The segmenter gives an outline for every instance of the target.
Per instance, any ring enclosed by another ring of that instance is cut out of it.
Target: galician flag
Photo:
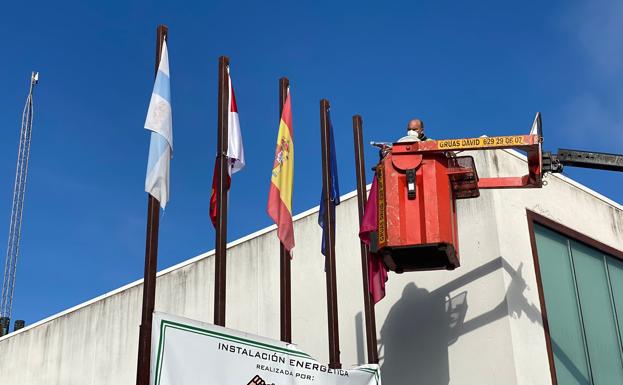
[[[277,139],[274,164],[272,171],[270,187],[267,207],[267,211],[269,215],[278,226],[278,237],[284,246],[288,251],[292,250],[295,244],[294,237],[292,217],[292,200],[294,157],[292,117],[290,93],[288,88],[286,99],[283,107]]]
[[[145,184],[145,190],[160,202],[160,206],[164,209],[169,199],[169,184],[170,162],[172,155],[172,118],[168,53],[166,41],[163,41],[159,65],[152,94],[144,127],[151,132],[149,155]]]
[[[228,103],[229,107],[228,118],[228,145],[227,150],[228,174],[227,178],[226,189],[229,190],[232,175],[240,170],[245,166],[244,151],[239,121],[236,101],[228,66]],[[215,163],[213,178],[212,190],[210,200],[210,217],[213,224],[216,227],[217,212],[216,207],[217,163]]]

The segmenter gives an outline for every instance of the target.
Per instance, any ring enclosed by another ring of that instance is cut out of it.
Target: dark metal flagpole
[[[280,333],[282,341],[290,343],[292,342],[291,331],[291,256],[289,251],[285,248],[284,244],[280,241]],[[283,109],[283,107],[287,97],[289,82],[288,78],[284,77],[279,79],[279,119],[281,120]]]
[[[225,326],[226,307],[226,254],[227,232],[227,208],[228,204],[227,195],[228,162],[227,158],[228,140],[229,86],[229,77],[228,73],[229,61],[228,57],[222,55],[219,59],[218,88],[218,124],[217,159],[216,214],[215,269],[214,312],[214,324],[222,326]]]
[[[151,343],[152,324],[155,301],[157,262],[158,235],[159,229],[159,213],[160,203],[152,195],[148,193],[148,206],[145,260],[143,290],[142,315],[141,323],[139,333],[139,340],[136,385],[148,385],[150,373]],[[166,39],[168,34],[168,27],[160,24],[157,28],[155,71],[157,76],[160,61],[162,45]]]
[[[368,256],[369,252],[369,248],[364,242],[360,242],[361,252],[362,275],[364,302],[364,310],[366,325],[366,335],[368,363],[378,363],[377,338],[376,334],[375,311],[373,302],[369,287]],[[367,201],[366,192],[365,162],[364,160],[362,126],[362,119],[360,115],[355,115],[352,117],[353,123],[353,127],[355,154],[355,160],[357,184],[358,209],[359,215],[359,224],[363,219],[365,205]]]
[[[324,233],[325,239],[326,261],[326,283],[328,326],[329,352],[329,368],[341,368],[339,344],[339,335],[336,280],[335,251],[335,230],[334,226],[335,220],[335,204],[331,200],[330,190],[332,183],[332,176],[330,170],[330,165],[331,155],[330,134],[330,128],[328,112],[330,107],[329,102],[325,99],[321,99],[320,104],[321,138],[322,160],[323,188],[323,196],[325,208],[324,213],[324,220],[325,229]]]

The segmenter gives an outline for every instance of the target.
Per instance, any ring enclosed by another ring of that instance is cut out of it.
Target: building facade
[[[482,190],[480,198],[457,201],[461,266],[455,270],[390,274],[385,298],[376,305],[377,334],[383,383],[392,385],[421,384],[447,385],[516,384],[623,384],[622,337],[623,327],[623,207],[564,176],[550,175],[542,189],[506,190]],[[79,384],[132,384],[135,380],[138,333],[142,294],[142,281],[135,282],[0,338],[0,385]],[[228,245],[227,288],[227,327],[279,339],[279,245],[274,227],[266,228]],[[321,233],[315,208],[295,216],[296,247],[292,264],[292,339],[299,347],[320,361],[328,361],[324,259],[320,251]],[[336,259],[341,361],[345,367],[366,361],[357,204],[355,193],[346,194],[336,212]],[[208,322],[213,319],[213,252],[209,252],[158,273],[156,310]],[[516,152],[498,150],[473,153],[480,176],[509,176],[525,174],[526,159]]]

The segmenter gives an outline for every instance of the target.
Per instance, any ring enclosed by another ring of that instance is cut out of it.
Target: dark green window
[[[535,222],[533,226],[550,338],[550,342],[558,385],[606,385],[623,384],[623,343],[621,336],[623,329],[623,262],[619,259],[539,224]]]

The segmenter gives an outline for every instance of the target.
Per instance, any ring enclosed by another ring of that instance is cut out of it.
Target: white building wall
[[[387,288],[387,297],[376,306],[376,318],[383,377],[385,384],[462,384],[550,384],[550,376],[525,209],[534,211],[618,249],[623,249],[623,207],[563,177],[548,176],[549,185],[542,189],[520,190],[482,190],[480,198],[458,201],[461,267],[456,270],[397,274],[391,273]],[[134,384],[142,286],[138,281],[0,339],[0,385],[45,384]],[[278,242],[273,228],[268,228],[232,243],[228,252],[228,280],[227,327],[279,339],[279,277]],[[317,221],[317,208],[298,216],[295,222],[296,244],[292,268],[293,339],[301,348],[322,361],[328,361],[327,345],[324,259],[319,250],[321,233]],[[337,209],[337,262],[341,357],[345,367],[365,360],[364,324],[356,197],[351,192]],[[157,284],[156,310],[210,322],[213,316],[213,260],[210,252],[161,272]],[[480,176],[519,175],[526,173],[526,162],[513,152],[496,151],[474,154]]]
[[[544,337],[539,301],[539,295],[534,268],[526,210],[532,211],[571,228],[596,240],[619,250],[623,250],[623,207],[568,178],[549,175],[545,178],[547,185],[541,189],[527,190],[495,190],[493,199],[495,206],[501,255],[514,269],[516,273],[511,274],[507,271],[504,275],[512,336],[512,341],[519,384],[550,383],[543,379],[541,373],[549,370],[547,353],[542,344]],[[489,161],[478,164],[489,165],[490,175],[495,176],[519,175],[525,171],[525,163],[518,160],[524,160],[515,153],[499,152],[490,152]]]

